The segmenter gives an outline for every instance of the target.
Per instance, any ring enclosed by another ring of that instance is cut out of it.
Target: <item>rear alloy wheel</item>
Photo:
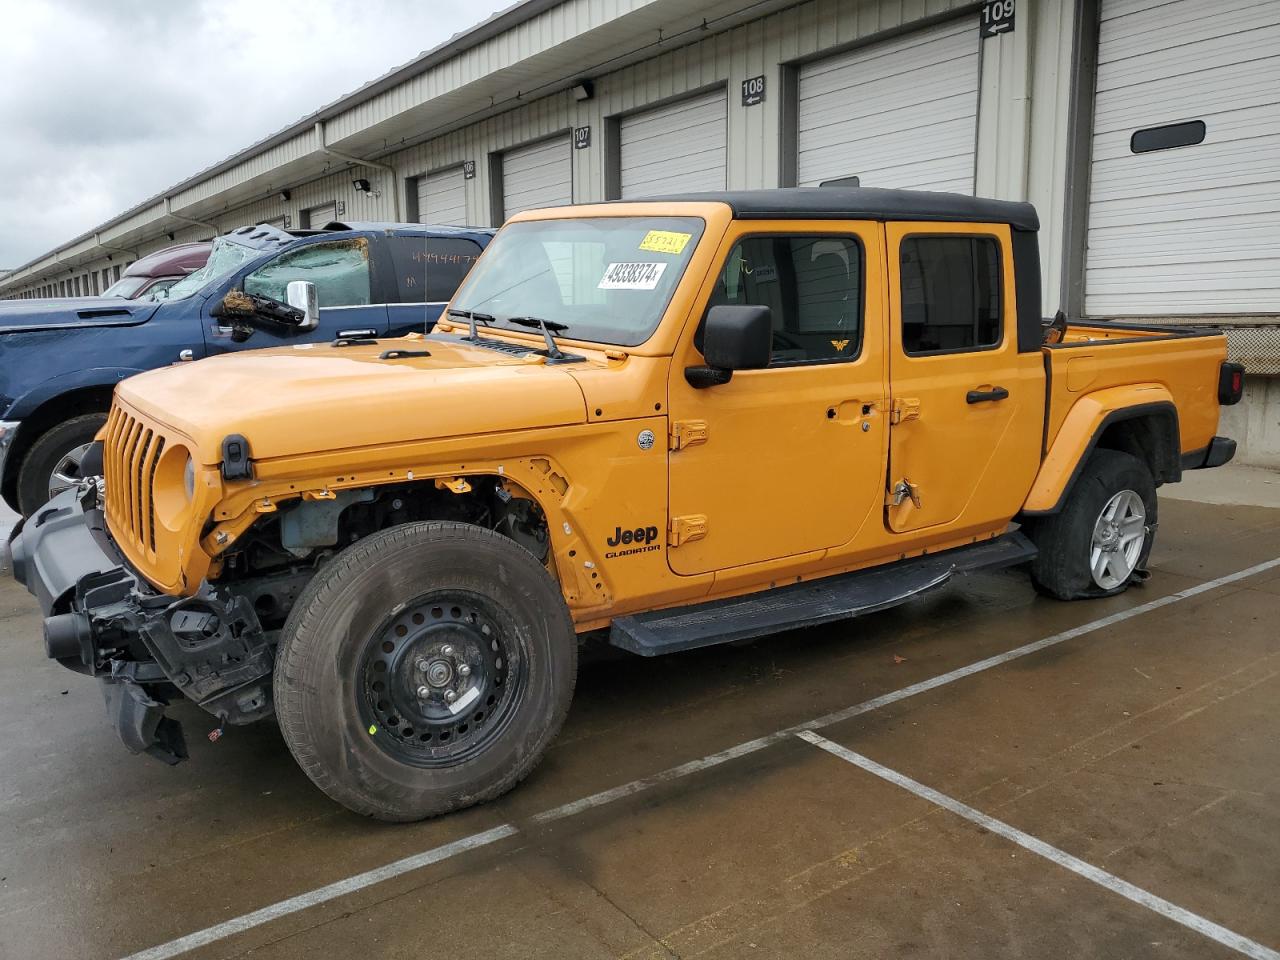
[[[1030,520],[1023,528],[1040,551],[1030,566],[1033,583],[1041,593],[1065,600],[1114,595],[1126,589],[1133,581],[1141,579],[1156,535],[1157,504],[1154,480],[1146,464],[1130,454],[1110,449],[1096,449],[1088,458],[1058,514]]]
[[[392,821],[417,820],[489,800],[510,789],[533,769],[567,714],[576,675],[577,641],[560,589],[543,564],[517,543],[492,531],[467,524],[435,522],[398,525],[353,544],[320,569],[300,595],[282,631],[274,678],[276,711],[286,743],[305,772],[330,797],[358,813]]]
[[[105,414],[89,414],[73,418],[49,429],[36,440],[24,458],[18,479],[18,498],[20,510],[24,516],[30,516],[56,495],[78,484],[84,477],[80,466],[93,441],[94,437],[106,420]]]
[[[1095,524],[1091,546],[1090,565],[1093,582],[1100,588],[1108,592],[1126,584],[1138,565],[1147,535],[1145,507],[1140,496],[1133,490],[1125,489],[1115,494],[1104,507]]]

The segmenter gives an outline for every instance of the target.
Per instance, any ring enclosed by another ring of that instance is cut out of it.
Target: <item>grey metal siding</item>
[[[618,127],[619,183],[621,199],[630,199],[660,194],[725,189],[727,176],[727,100],[725,90],[721,89],[620,118]]]
[[[979,76],[979,45],[976,17],[966,16],[802,66],[798,78],[796,181],[800,186],[815,186],[827,180],[858,176],[863,186],[930,189],[972,193],[974,188]]]
[[[1085,311],[1092,316],[1280,313],[1280,3],[1251,0],[1220,0],[1208,6],[1197,0],[1104,0],[1100,28],[1093,136],[1085,299]],[[1202,143],[1135,155],[1130,140],[1136,130],[1191,120],[1203,120],[1207,133]]]

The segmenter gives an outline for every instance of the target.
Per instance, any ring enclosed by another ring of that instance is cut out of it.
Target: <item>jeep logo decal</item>
[[[606,542],[609,547],[631,547],[627,549],[605,552],[605,559],[609,559],[660,550],[662,545],[658,541],[660,531],[657,526],[649,526],[630,528],[617,526],[613,535],[607,538]]]

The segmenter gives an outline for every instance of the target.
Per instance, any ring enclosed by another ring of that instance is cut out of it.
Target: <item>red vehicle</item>
[[[155,300],[157,294],[167,291],[173,284],[204,266],[208,260],[212,246],[212,242],[193,242],[176,245],[148,255],[130,264],[121,277],[103,293],[103,297],[116,297],[133,300]]]

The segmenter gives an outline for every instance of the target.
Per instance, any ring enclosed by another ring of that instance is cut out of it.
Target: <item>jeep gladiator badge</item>
[[[614,547],[634,544],[638,545],[628,549],[605,552],[604,559],[610,559],[623,557],[641,553],[659,551],[662,545],[656,542],[659,535],[659,528],[655,526],[637,527],[633,529],[626,529],[617,526],[613,535],[606,539],[607,546]]]

